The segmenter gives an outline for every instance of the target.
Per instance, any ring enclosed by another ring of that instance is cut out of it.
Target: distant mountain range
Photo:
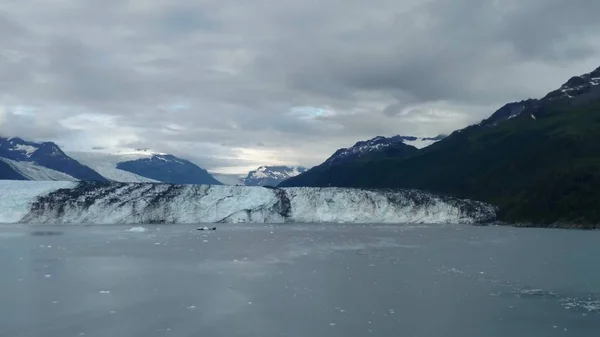
[[[246,176],[226,175],[217,175],[220,179],[216,179],[210,173],[189,161],[169,154],[154,153],[148,149],[136,149],[128,152],[106,153],[101,148],[88,151],[63,152],[58,145],[50,142],[38,143],[16,138],[0,138],[0,180],[73,181],[108,181],[141,183],[146,182],[157,182],[179,184],[222,185],[275,186],[284,180],[306,171],[304,167],[274,166],[262,166],[250,172]]]
[[[221,185],[208,172],[189,161],[167,154],[155,154],[145,150],[138,150],[131,153],[121,153],[113,154],[96,151],[88,152],[74,152],[67,154],[60,149],[56,144],[49,142],[38,143],[16,138],[0,138],[0,179],[21,180],[88,181],[149,182],[159,182],[179,184],[202,184]]]
[[[419,150],[399,147],[399,155],[390,156],[383,152],[361,160],[339,161],[331,165],[320,165],[318,171],[312,170],[285,181],[279,186],[329,186],[375,188],[412,188],[433,191],[492,203],[500,206],[500,218],[507,221],[539,226],[569,226],[594,227],[600,224],[600,213],[596,210],[600,202],[600,120],[600,68],[589,73],[571,78],[558,89],[539,99],[532,99],[506,104],[480,123],[459,130],[430,146]]]

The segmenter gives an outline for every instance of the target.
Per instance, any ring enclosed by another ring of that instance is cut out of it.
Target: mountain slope
[[[212,177],[208,172],[189,161],[178,158],[172,155],[153,155],[147,158],[142,158],[118,163],[116,167],[117,169],[125,171],[147,178],[167,183],[176,184],[194,184],[221,185],[221,183]]]
[[[302,167],[276,166],[262,166],[257,169],[249,172],[247,176],[239,180],[247,186],[276,186],[283,181],[287,179],[298,175],[306,171],[306,168]]]
[[[417,188],[490,202],[500,206],[500,219],[514,222],[526,222],[541,226],[556,224],[563,226],[575,225],[593,227],[600,223],[600,211],[597,206],[600,202],[600,68],[591,73],[573,78],[559,89],[538,100],[531,100],[524,109],[514,109],[519,113],[505,113],[492,123],[481,123],[455,132],[445,139],[420,151],[416,155],[403,159],[394,158],[332,166],[310,181],[310,186],[338,186],[384,188]]]
[[[78,180],[64,173],[47,168],[39,165],[32,162],[21,162],[8,159],[0,157],[0,162],[7,164],[16,172],[21,176],[28,180],[37,181],[76,181]]]
[[[0,160],[0,180],[28,180],[27,178],[17,172],[12,166],[8,164],[4,161]]]
[[[90,168],[80,163],[66,155],[56,144],[49,142],[38,143],[27,141],[17,137],[7,139],[0,137],[0,157],[6,158],[14,161],[21,162],[35,163],[40,166],[64,173],[76,179],[81,180],[99,181],[104,182],[108,180]]]

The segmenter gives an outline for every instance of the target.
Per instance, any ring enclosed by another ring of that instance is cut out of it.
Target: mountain
[[[40,167],[44,167],[56,171],[61,172],[77,180],[103,181],[107,181],[105,178],[90,168],[80,163],[66,155],[55,143],[49,142],[38,143],[27,141],[17,137],[11,138],[4,138],[0,137],[0,157],[17,162],[34,164]],[[10,179],[14,178],[14,174],[0,175],[0,179]],[[5,168],[4,172],[9,172]]]
[[[445,135],[439,135],[435,137],[427,138],[422,138],[418,137],[397,135],[392,137],[384,137],[380,136],[364,141],[360,141],[351,147],[337,150],[331,157],[326,160],[323,164],[330,166],[352,161],[359,159],[373,159],[379,156],[386,157],[403,156],[408,152],[413,151],[412,148],[423,148],[445,138]]]
[[[360,141],[349,148],[343,148],[338,150],[321,165],[330,166],[345,163],[357,160],[374,159],[378,157],[385,157],[404,156],[417,151],[413,151],[418,147],[412,144],[418,144],[422,147],[432,144],[439,140],[444,138],[444,136],[439,136],[432,138],[422,138],[407,136],[399,136],[387,137],[380,136],[364,141]]]
[[[334,165],[307,179],[304,174],[284,182],[284,186],[332,186],[378,188],[413,188],[433,191],[492,203],[500,207],[499,216],[501,220],[538,226],[563,226],[596,227],[600,222],[600,212],[597,207],[600,203],[600,67],[590,73],[572,78],[559,88],[538,100],[528,100],[504,106],[489,118],[481,123],[456,131],[444,139],[405,158],[382,158],[370,161],[356,161],[346,164]]]
[[[414,155],[420,151],[415,147],[404,143],[408,141],[413,142],[419,138],[415,137],[397,136],[387,138],[379,136],[369,140],[358,142],[350,148],[343,148],[338,150],[324,162],[299,175],[287,179],[281,182],[279,186],[287,187],[294,186],[315,186],[321,175],[333,166],[346,165],[358,162],[364,162],[381,158],[403,158]],[[320,186],[330,186],[327,184]]]
[[[212,177],[208,172],[189,161],[167,154],[153,154],[145,158],[142,158],[121,162],[116,165],[116,169],[132,173],[136,175],[154,180],[172,184],[194,184],[221,185],[221,183]]]
[[[540,101],[536,99],[529,99],[518,102],[514,102],[506,104],[494,113],[488,118],[482,121],[479,125],[480,126],[494,127],[501,123],[505,121],[519,116],[524,111],[532,109],[540,103]]]
[[[246,177],[241,178],[240,180],[244,185],[251,186],[276,186],[283,181],[287,179],[298,175],[306,171],[306,168],[302,167],[278,166],[262,166],[257,169],[249,172]]]

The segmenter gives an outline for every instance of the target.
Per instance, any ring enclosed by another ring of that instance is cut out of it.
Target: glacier
[[[132,153],[119,153],[115,154],[100,152],[90,152],[74,151],[66,153],[71,157],[81,163],[91,168],[109,180],[119,182],[158,182],[158,181],[148,178],[126,171],[117,168],[118,163],[131,160],[150,157],[152,155],[144,152]]]
[[[11,181],[1,181],[0,188],[0,222],[11,223],[56,224],[107,224],[202,223],[427,223],[471,224],[495,220],[497,208],[481,202],[461,199],[413,190],[367,190],[344,188],[311,188],[307,187],[279,188],[240,186],[174,185],[158,183],[142,183],[56,182],[50,183]]]
[[[77,181],[79,180],[65,173],[48,168],[37,164],[33,162],[19,161],[12,160],[7,158],[0,158],[0,161],[2,161],[9,165],[10,167],[22,176],[29,180],[38,181]]]
[[[45,195],[62,188],[75,188],[78,183],[63,181],[18,181],[0,180],[0,223],[11,223],[20,222],[21,219],[30,212],[31,207],[37,200],[41,196]]]

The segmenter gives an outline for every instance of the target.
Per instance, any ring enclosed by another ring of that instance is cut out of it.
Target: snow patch
[[[37,148],[33,146],[21,144],[17,144],[19,145],[14,146],[14,149],[24,152],[24,154],[28,157],[29,157],[39,148]]]
[[[405,140],[404,142],[405,144],[413,146],[419,149],[421,149],[431,145],[437,142],[438,141],[432,140],[430,140],[418,139],[413,141]]]

